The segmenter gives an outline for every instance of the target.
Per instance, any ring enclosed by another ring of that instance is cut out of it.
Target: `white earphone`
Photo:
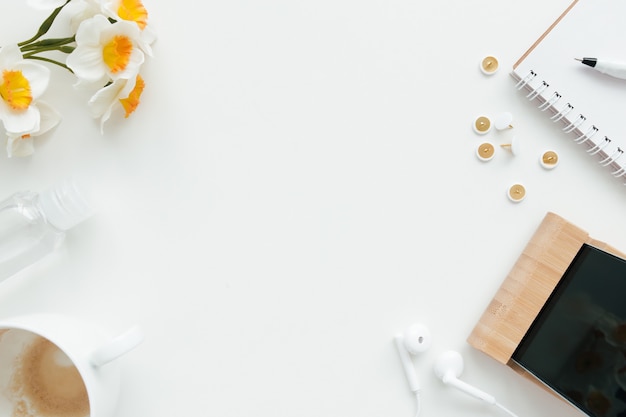
[[[403,332],[395,335],[394,339],[407,380],[411,391],[415,393],[417,404],[416,416],[419,415],[421,406],[419,396],[420,387],[417,375],[411,356],[427,351],[430,347],[432,343],[432,339],[431,334],[428,328],[422,324],[413,324]],[[462,356],[456,351],[449,350],[441,354],[437,359],[434,365],[434,374],[446,384],[456,388],[467,394],[492,405],[496,406],[513,417],[518,417],[513,413],[504,407],[496,401],[495,397],[477,388],[458,379],[463,371],[464,363]]]
[[[417,375],[410,354],[414,355],[428,350],[432,342],[431,334],[428,328],[421,324],[413,324],[402,333],[397,334],[394,339],[409,386],[416,396],[417,406],[416,416],[419,415],[420,409],[419,392],[420,388]]]
[[[442,353],[435,362],[434,369],[435,375],[442,380],[444,384],[449,385],[458,389],[465,393],[489,404],[494,405],[501,409],[510,415],[516,417],[516,415],[504,407],[496,401],[495,397],[458,379],[462,372],[464,367],[463,357],[458,352],[450,350]]]
[[[452,386],[474,397],[493,405],[497,402],[494,397],[458,379],[462,372],[464,367],[463,357],[458,352],[450,350],[443,353],[439,356],[435,363],[434,368],[435,375],[442,380],[444,384]]]
[[[410,354],[414,355],[428,350],[431,344],[431,335],[429,329],[421,324],[413,324],[402,333],[397,334],[394,338],[399,354],[411,391],[415,392],[419,390],[419,385],[418,380]]]

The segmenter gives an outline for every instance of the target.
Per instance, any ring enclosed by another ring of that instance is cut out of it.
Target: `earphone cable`
[[[415,391],[416,403],[416,410],[415,417],[418,417],[420,414],[421,410],[420,391],[421,390],[417,390]]]
[[[502,410],[508,414],[512,417],[518,417],[518,416],[508,409],[499,403],[496,402],[495,405]]]

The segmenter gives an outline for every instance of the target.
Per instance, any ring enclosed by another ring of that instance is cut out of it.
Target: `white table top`
[[[117,416],[413,416],[415,406],[392,341],[393,335],[415,321],[427,324],[434,335],[431,350],[413,359],[423,387],[422,417],[505,415],[444,385],[433,376],[432,363],[443,350],[458,349],[466,360],[462,379],[490,393],[519,416],[576,416],[580,413],[468,345],[465,339],[547,211],[553,211],[621,250],[626,250],[626,189],[562,134],[516,90],[508,73],[515,61],[571,1],[548,2],[361,0],[183,2],[144,0],[159,38],[143,71],[146,87],[139,109],[126,120],[115,115],[101,135],[84,102],[89,95],[72,90],[73,76],[56,68],[47,98],[65,117],[53,133],[37,139],[33,157],[9,159],[0,151],[0,196],[24,189],[41,190],[69,176],[89,178],[99,199],[98,214],[71,231],[60,251],[0,285],[0,317],[37,312],[58,312],[85,317],[116,333],[136,323],[144,328],[146,342],[122,358],[124,378]],[[476,115],[514,114],[514,131],[489,133],[488,139],[498,145],[514,135],[523,147],[518,157],[501,152],[486,164],[473,154],[482,139],[470,129]],[[1,0],[0,13],[16,13],[0,27],[1,43],[28,38],[44,16],[12,1]],[[541,151],[557,149],[562,163],[549,172],[537,164]],[[509,184],[520,181],[529,192],[524,202],[513,204],[504,196]],[[502,68],[490,77],[479,72],[479,62],[490,53],[499,58]]]

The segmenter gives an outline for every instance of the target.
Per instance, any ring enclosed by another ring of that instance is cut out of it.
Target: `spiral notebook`
[[[569,6],[514,65],[511,74],[516,81],[516,87],[550,119],[584,151],[592,157],[611,174],[626,183],[626,84],[626,80],[617,79],[601,73],[575,60],[577,58],[592,57],[609,61],[626,62],[626,0],[574,0]]]

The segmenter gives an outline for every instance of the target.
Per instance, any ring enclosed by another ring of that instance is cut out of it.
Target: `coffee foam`
[[[0,334],[0,366],[4,361],[5,355],[13,358],[11,362],[12,373],[10,374],[6,392],[13,405],[13,409],[10,414],[11,417],[87,417],[89,413],[89,402],[85,385],[77,369],[63,351],[47,339],[31,333],[20,330],[11,330],[4,334]],[[0,414],[0,417],[8,416],[8,414]]]

